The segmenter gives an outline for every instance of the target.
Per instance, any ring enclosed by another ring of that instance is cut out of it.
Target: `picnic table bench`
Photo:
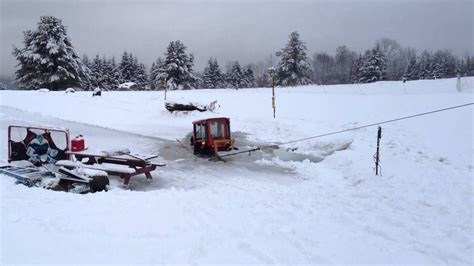
[[[79,161],[82,167],[104,171],[111,175],[119,176],[124,180],[124,184],[128,185],[131,177],[136,175],[145,174],[147,179],[152,179],[150,172],[155,170],[156,168],[165,166],[165,164],[161,164],[150,162],[151,159],[158,157],[157,155],[152,155],[112,154],[105,152],[93,152],[85,150],[76,152],[72,151],[66,151],[66,154],[73,156]],[[73,168],[77,166],[73,161],[59,161],[55,164],[69,168]],[[85,158],[87,160],[83,162]]]

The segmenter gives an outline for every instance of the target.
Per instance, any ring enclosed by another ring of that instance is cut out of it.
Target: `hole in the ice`
[[[320,156],[316,156],[305,154],[298,153],[290,149],[275,149],[273,152],[276,157],[283,161],[295,161],[302,162],[306,160],[309,160],[310,162],[317,163],[321,162],[324,158],[325,157]]]

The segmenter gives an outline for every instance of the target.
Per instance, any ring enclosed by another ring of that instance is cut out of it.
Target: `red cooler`
[[[80,135],[78,136],[72,140],[71,141],[71,149],[73,152],[82,151],[85,149],[85,143],[84,139],[82,135]]]

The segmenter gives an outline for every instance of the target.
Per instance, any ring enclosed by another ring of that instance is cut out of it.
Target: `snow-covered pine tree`
[[[109,90],[114,90],[118,87],[119,83],[119,77],[115,76],[117,75],[117,70],[116,72],[117,66],[114,58],[110,59],[106,59],[105,56],[102,60],[102,75],[103,81],[102,85],[104,89]]]
[[[404,74],[404,78],[408,80],[414,80],[418,79],[417,64],[416,57],[414,56],[412,57],[411,57],[410,61]]]
[[[472,56],[467,56],[466,61],[466,70],[465,75],[470,76],[474,76],[474,57]]]
[[[19,62],[19,68],[16,72],[16,82],[22,88],[39,88],[44,87],[53,90],[64,89],[70,87],[80,87],[87,81],[87,69],[75,51],[61,20],[52,16],[42,16],[35,31],[24,31],[24,48],[21,49],[14,47],[12,53]]]
[[[153,64],[151,69],[150,72],[150,78],[149,76],[150,82],[150,87],[154,90],[164,90],[165,88],[166,72],[164,68],[164,61],[160,56]]]
[[[137,77],[139,73],[139,67],[140,67],[138,62],[138,58],[134,55],[133,56],[131,52],[130,54],[129,54],[132,67],[131,70],[132,68],[131,74],[130,81],[137,83]]]
[[[207,65],[204,70],[203,77],[203,84],[202,84],[204,88],[208,88],[211,89],[216,87],[216,85],[214,81],[213,64],[213,61],[212,56],[208,61]]]
[[[121,79],[120,83],[129,82],[131,82],[133,78],[134,72],[133,60],[133,56],[130,52],[130,54],[126,51],[124,51],[123,55],[122,53],[121,61],[119,65],[121,75]]]
[[[220,68],[216,59],[210,58],[206,67],[204,71],[203,80],[203,86],[206,88],[218,88],[222,85],[223,81],[223,76],[221,72]]]
[[[433,77],[433,70],[434,66],[432,57],[433,57],[431,53],[425,50],[420,55],[418,59],[417,70],[419,80],[420,79],[432,79]]]
[[[243,88],[245,85],[245,81],[244,76],[242,72],[241,67],[238,61],[235,61],[232,65],[232,66],[229,73],[227,73],[226,78],[226,82],[231,86],[236,89]]]
[[[111,89],[116,90],[120,84],[122,78],[121,77],[121,73],[120,68],[117,64],[114,56],[112,58],[109,63],[110,67],[109,71],[111,72],[109,73]]]
[[[448,50],[439,50],[434,53],[433,57],[433,61],[434,65],[433,74],[434,78],[451,78],[456,76],[456,74],[457,58]]]
[[[205,88],[203,81],[204,75],[204,73],[202,72],[194,71],[193,74],[195,81],[193,83],[194,88]]]
[[[103,60],[101,60],[101,59],[98,54],[97,54],[92,61],[90,71],[91,69],[91,83],[94,88],[97,87],[102,88],[100,89],[105,89],[104,76],[104,71]]]
[[[84,54],[81,60],[82,60],[83,63],[86,71],[86,74],[87,78],[83,78],[82,89],[87,90],[85,91],[93,90],[94,88],[92,84],[92,73],[90,69],[92,67],[92,63],[88,57],[88,56]]]
[[[250,88],[254,87],[255,85],[255,80],[254,73],[251,67],[252,66],[247,66],[243,73],[244,83],[245,83],[245,87]]]
[[[156,63],[154,62],[153,61],[150,69],[149,78],[149,82],[148,80],[149,84],[150,90],[155,90],[157,89],[153,81],[156,76],[155,74],[156,68]]]
[[[372,55],[372,51],[370,50],[366,50],[364,53],[360,66],[357,72],[357,82],[354,83],[365,83],[365,76],[368,70],[367,69],[367,62],[371,56]]]
[[[217,87],[216,76],[215,70],[216,71],[214,62],[213,58],[208,59],[208,63],[204,70],[203,77],[203,87],[212,89]]]
[[[312,83],[310,76],[311,67],[308,61],[306,53],[307,48],[305,44],[299,39],[299,35],[296,30],[290,34],[288,43],[285,48],[275,54],[280,57],[280,61],[277,67],[277,74],[276,78],[277,84],[284,86],[288,86],[305,85]]]
[[[364,56],[364,61],[361,68],[359,72],[359,83],[368,83],[385,80],[386,74],[386,64],[385,57],[381,51],[377,44],[375,48],[370,51],[367,51]]]
[[[446,70],[445,65],[443,62],[434,62],[433,64],[432,77],[435,79],[443,78],[446,74]]]
[[[137,84],[138,88],[142,90],[147,89],[147,83],[148,77],[146,72],[146,68],[144,64],[143,63],[139,63],[136,69],[135,74],[135,81]]]
[[[165,55],[164,64],[160,71],[158,76],[161,80],[172,81],[176,89],[193,89],[196,81],[196,78],[193,73],[194,57],[192,54],[187,55],[186,50],[186,46],[178,40],[179,41],[171,41],[167,48]]]
[[[264,71],[263,74],[260,75],[260,77],[257,77],[255,82],[257,87],[270,87],[271,85],[271,79],[267,71]]]
[[[474,57],[468,55],[467,54],[460,64],[459,69],[460,74],[464,76],[474,76]]]
[[[81,60],[82,60],[82,62],[86,67],[90,68],[91,64],[89,57],[85,54],[84,54]]]
[[[363,59],[362,55],[358,55],[360,56],[352,62],[350,73],[350,79],[351,83],[358,83],[359,81],[360,75],[359,77],[359,72],[361,68],[363,63]]]

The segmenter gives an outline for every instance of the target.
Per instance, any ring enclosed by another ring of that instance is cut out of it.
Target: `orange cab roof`
[[[212,118],[197,120],[191,123],[196,124],[207,123],[208,121],[212,121],[225,120],[229,121],[230,119],[226,117],[219,117],[215,118]]]

